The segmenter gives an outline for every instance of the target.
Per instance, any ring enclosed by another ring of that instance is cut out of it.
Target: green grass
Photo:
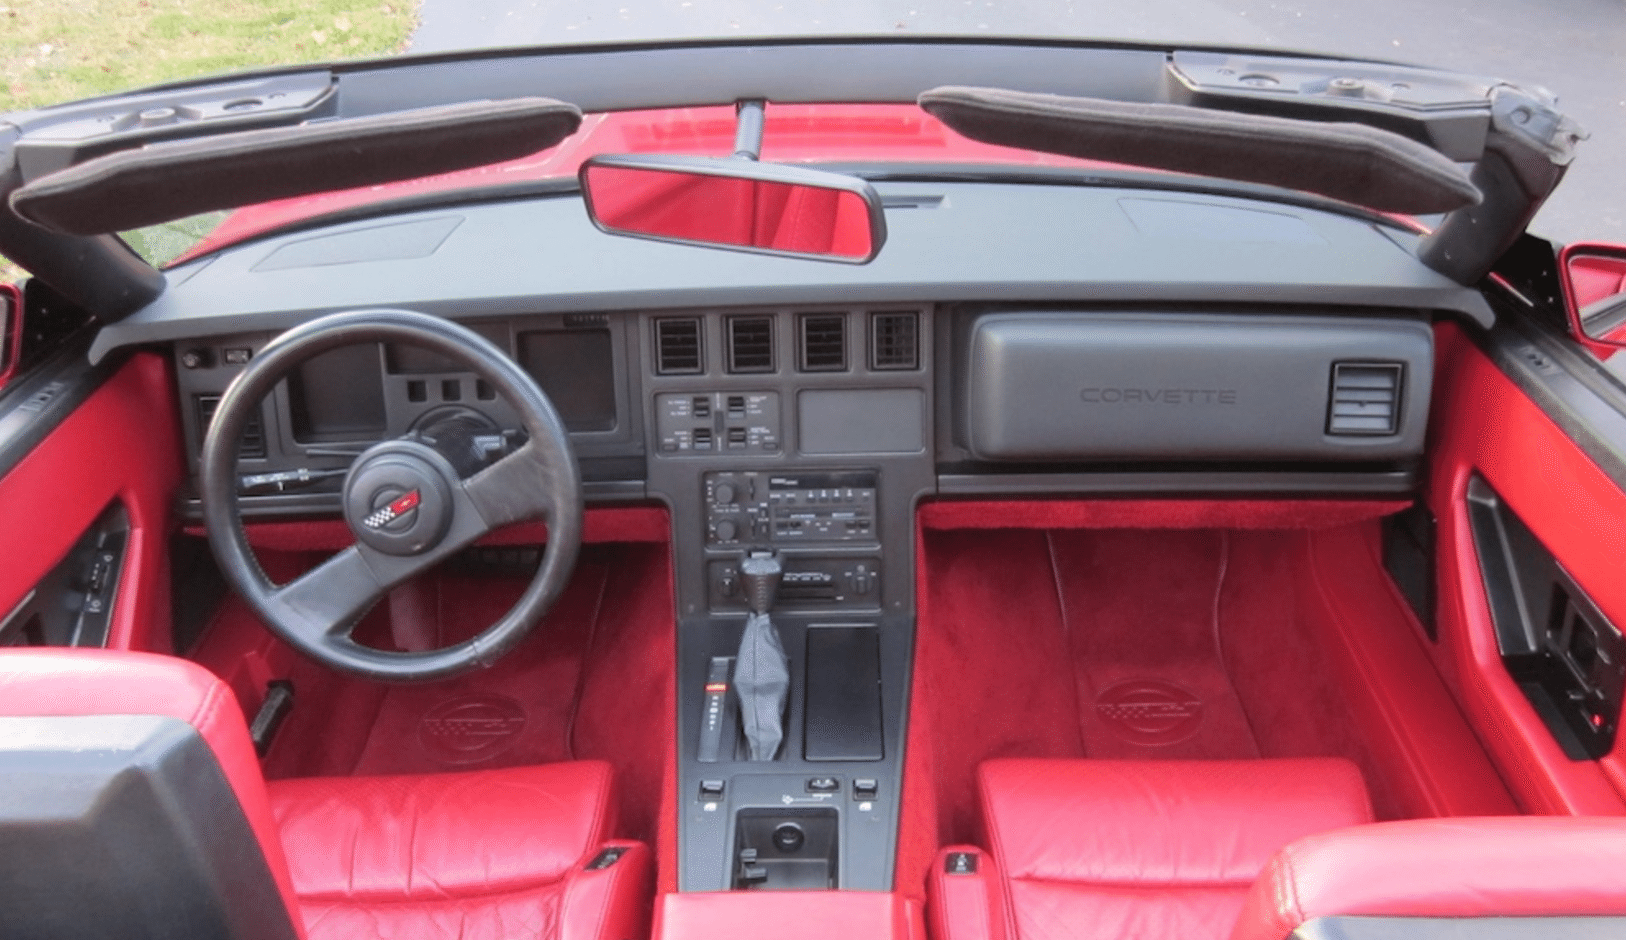
[[[402,52],[415,27],[419,0],[0,0],[0,113],[23,110],[173,80],[260,66],[381,56]],[[0,283],[21,277],[21,270],[0,257]]]

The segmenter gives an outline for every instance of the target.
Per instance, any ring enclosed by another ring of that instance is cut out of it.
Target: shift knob
[[[756,614],[768,614],[772,609],[783,574],[783,569],[777,553],[770,551],[753,551],[740,563],[740,572],[750,612]]]

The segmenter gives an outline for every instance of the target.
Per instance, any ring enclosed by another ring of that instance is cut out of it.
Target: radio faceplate
[[[714,471],[703,476],[707,545],[712,547],[787,546],[818,544],[874,544],[879,540],[876,528],[876,472],[868,471],[773,472],[769,471]]]

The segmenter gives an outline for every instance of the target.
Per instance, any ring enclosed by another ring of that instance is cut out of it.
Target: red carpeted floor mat
[[[1362,765],[1381,815],[1398,815],[1329,674],[1325,656],[1299,605],[1295,582],[1305,578],[1304,533],[1290,530],[930,529],[923,532],[923,591],[910,745],[927,757],[912,763],[907,797],[935,805],[937,818],[910,825],[935,824],[938,844],[978,840],[974,772],[980,761],[995,757],[1242,759],[1281,756],[1346,756]],[[906,826],[907,844],[928,842]]]
[[[267,776],[428,773],[596,758],[615,764],[624,835],[652,840],[661,779],[670,756],[672,645],[671,582],[664,544],[585,546],[571,582],[542,623],[518,647],[491,668],[425,685],[389,685],[343,676],[302,660],[292,670],[297,702],[265,762]],[[444,566],[398,591],[372,612],[357,631],[358,638],[383,648],[447,645],[481,630],[509,609],[526,584],[524,577],[464,573]]]
[[[1098,758],[1238,759],[1261,757],[1259,747],[1222,659],[1224,609],[1221,598],[1227,583],[1247,576],[1230,570],[1229,532],[1208,530],[1181,532],[1128,530],[1076,531],[1048,532],[1049,556],[1061,600],[1061,614],[1077,685],[1078,721],[1086,756]]]

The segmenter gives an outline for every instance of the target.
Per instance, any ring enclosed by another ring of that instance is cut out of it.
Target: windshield
[[[1067,0],[827,3],[816,0],[770,4],[633,0],[576,0],[544,4],[521,0],[386,0],[0,0],[0,52],[7,80],[0,84],[0,111],[11,111],[164,81],[259,66],[513,46],[587,44],[640,40],[839,35],[1041,36],[1138,43],[1317,52],[1446,68],[1554,89],[1566,111],[1591,133],[1567,179],[1534,220],[1532,230],[1560,241],[1626,239],[1626,126],[1626,105],[1619,92],[1626,65],[1616,52],[1626,33],[1626,8],[1614,0],[1592,0],[1556,5],[1530,0],[1499,0],[1467,9],[1447,0],[1390,0],[1354,5],[1336,0],[1154,0],[1125,4],[1079,4]],[[569,177],[587,155],[608,152],[728,153],[733,119],[727,108],[658,115],[590,115],[580,131],[551,153],[442,178],[256,206],[253,215],[214,213],[124,235],[140,255],[159,265],[301,218],[421,191],[486,187],[497,183]],[[909,106],[880,107],[865,118],[845,114],[847,145],[809,144],[818,134],[795,134],[830,116],[773,109],[764,160],[1077,163],[969,144]]]

